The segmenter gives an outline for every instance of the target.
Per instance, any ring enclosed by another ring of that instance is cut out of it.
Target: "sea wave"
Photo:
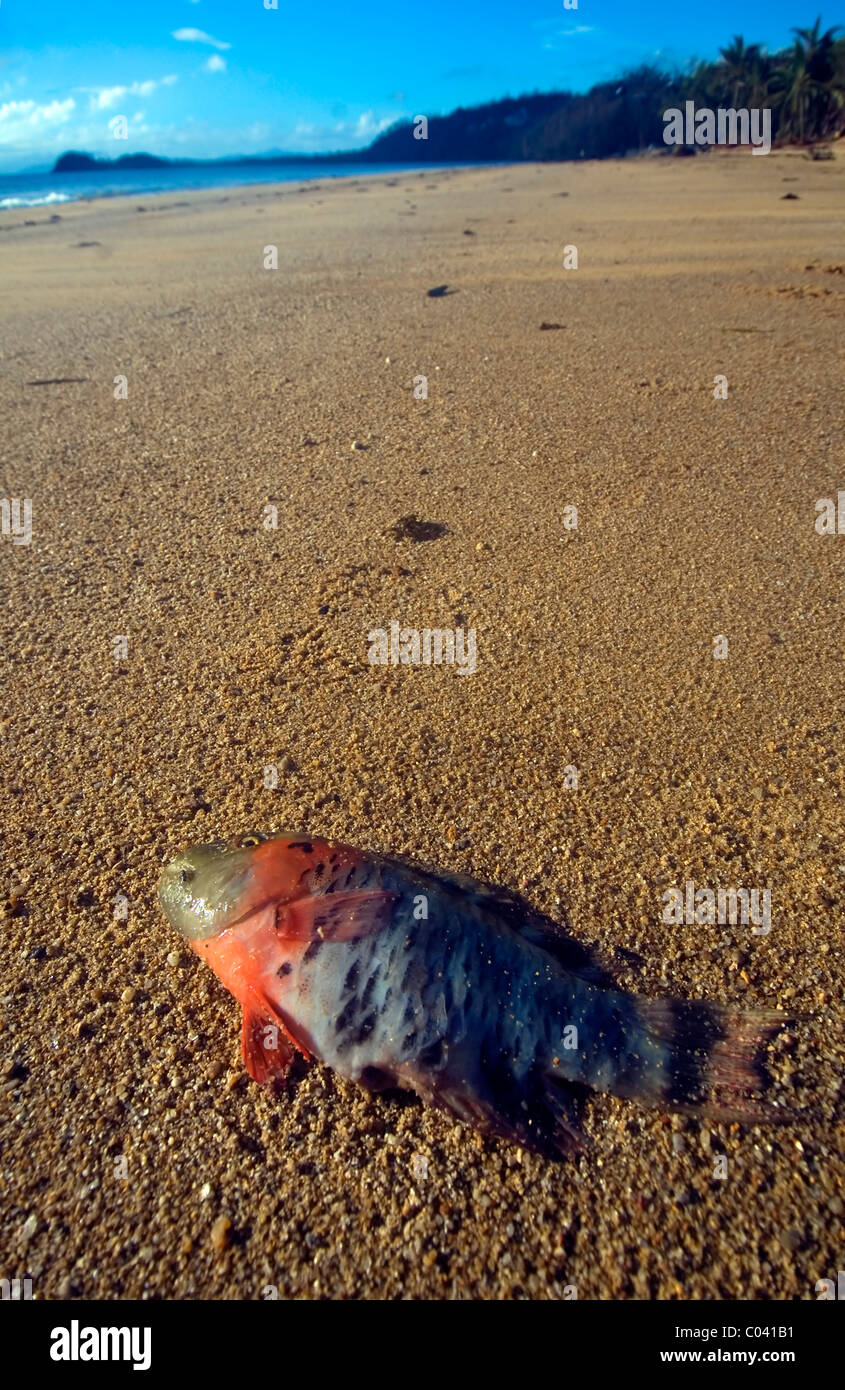
[[[68,194],[51,191],[45,194],[41,193],[25,194],[0,198],[0,209],[7,209],[17,207],[29,207],[71,201]]]

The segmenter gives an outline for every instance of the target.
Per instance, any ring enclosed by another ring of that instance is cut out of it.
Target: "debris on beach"
[[[757,1056],[788,1020],[774,1011],[738,1012],[706,1001],[644,998],[609,986],[585,948],[513,892],[456,875],[431,873],[412,864],[316,837],[252,835],[190,848],[163,869],[158,898],[170,922],[243,1006],[242,1056],[250,1076],[259,1083],[285,1079],[296,1051],[318,1060],[369,1091],[403,1088],[476,1129],[555,1156],[581,1147],[580,1100],[584,1087],[652,1106],[729,1122],[768,1123],[791,1116],[753,1095],[763,1079]]]
[[[448,532],[448,528],[445,523],[421,520],[412,513],[399,519],[390,529],[392,535],[397,541],[408,539],[417,543],[429,542],[438,539]]]

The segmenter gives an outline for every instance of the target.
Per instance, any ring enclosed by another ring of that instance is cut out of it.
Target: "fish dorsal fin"
[[[552,955],[561,966],[591,983],[608,985],[613,982],[607,971],[597,963],[594,952],[569,934],[566,926],[552,920],[534,908],[516,891],[500,885],[487,883],[457,872],[428,869],[401,855],[387,856],[371,855],[372,859],[388,868],[398,869],[415,880],[421,891],[427,892],[435,902],[438,893],[450,890],[457,896],[491,914],[492,919]],[[366,933],[356,929],[349,935],[332,935],[327,939],[347,940]],[[346,897],[367,896],[352,894],[330,895],[340,903]],[[313,900],[300,901],[324,903],[330,901],[329,895]],[[369,929],[374,930],[384,923],[378,920]],[[304,931],[301,922],[298,931]]]
[[[589,948],[568,934],[563,927],[537,913],[525,922],[515,924],[515,929],[527,940],[552,955],[564,969],[591,983],[608,985],[611,981],[607,971],[597,962],[593,953]]]
[[[380,930],[390,922],[397,894],[383,890],[355,890],[347,892],[329,893],[305,897],[279,907],[276,922],[276,933],[284,940],[346,942],[370,935]]]
[[[516,891],[500,885],[488,884],[455,872],[440,872],[433,874],[417,869],[420,878],[432,879],[453,888],[480,908],[489,910],[502,923],[528,941],[551,954],[564,968],[593,983],[608,983],[609,975],[597,964],[592,951],[569,934],[566,927],[550,919],[533,907]]]
[[[487,883],[457,872],[425,869],[409,860],[396,856],[390,860],[386,859],[382,862],[397,865],[403,872],[410,873],[426,886],[435,886],[441,890],[445,887],[454,889],[463,897],[480,906],[494,906],[503,911],[511,910],[522,915],[533,910],[513,890],[497,885]]]

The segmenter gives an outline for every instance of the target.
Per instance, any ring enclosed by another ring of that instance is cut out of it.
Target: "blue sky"
[[[713,57],[734,32],[777,49],[789,42],[791,25],[812,25],[817,0],[717,0],[709,5],[671,4],[666,0],[577,0],[577,8],[566,9],[562,0],[309,0],[278,0],[277,11],[259,0],[0,0],[0,170],[8,172],[50,162],[68,147],[111,156],[144,149],[161,155],[203,157],[274,150],[311,152],[360,147],[399,117],[437,113],[510,94],[563,87],[580,91],[643,60],[683,65],[693,57]],[[117,116],[127,117],[130,138],[116,142],[108,123]],[[836,15],[824,14],[825,27],[836,22]]]

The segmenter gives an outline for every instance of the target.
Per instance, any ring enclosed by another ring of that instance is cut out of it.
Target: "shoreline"
[[[45,199],[29,203],[11,202],[6,206],[0,196],[0,214],[50,207],[67,206],[81,202],[92,203],[119,198],[157,198],[182,193],[192,194],[225,190],[237,191],[253,187],[276,188],[299,182],[308,184],[323,178],[335,180],[421,174],[427,171],[438,173],[454,170],[492,170],[504,168],[550,167],[565,169],[572,166],[617,165],[675,157],[671,149],[656,146],[648,150],[632,151],[628,156],[599,159],[548,161],[525,161],[445,162],[441,164],[383,164],[351,163],[349,169],[341,174],[332,174],[330,165],[310,177],[282,179],[254,179],[241,183],[222,183],[207,187],[186,184],[176,185],[171,189],[146,190],[142,187],[135,192],[104,193],[97,196],[81,195],[64,199],[56,189]],[[0,193],[4,179],[53,178],[57,180],[79,178],[89,170],[60,172],[10,173],[0,176]],[[741,158],[752,149],[725,147],[694,149],[696,157]],[[787,144],[773,147],[765,156],[790,156],[811,159],[811,147]],[[121,172],[118,166],[115,170],[95,171],[106,180],[113,171],[118,177]],[[156,169],[123,171],[154,175]],[[838,142],[834,140],[830,145],[835,160]],[[264,166],[244,164],[236,167],[245,169]],[[191,169],[196,165],[164,167]],[[198,167],[214,169],[213,165]]]
[[[120,198],[150,198],[207,192],[236,191],[249,188],[278,188],[297,183],[312,184],[322,179],[329,180],[385,177],[422,169],[430,169],[438,173],[446,170],[506,167],[496,162],[477,164],[458,162],[429,165],[407,165],[352,163],[346,169],[339,160],[337,165],[329,165],[310,176],[303,172],[301,176],[253,178],[243,181],[228,181],[210,184],[174,183],[172,188],[147,189],[141,183],[135,191],[104,192],[94,195],[79,193],[74,196],[63,197],[59,188],[52,189],[46,197],[34,202],[10,201],[0,196],[0,214],[37,208],[71,206],[79,202],[94,203]],[[83,179],[88,171],[38,173],[35,178],[49,178],[60,186],[62,182]],[[3,179],[26,179],[25,173],[0,176],[0,195],[3,191]],[[157,170],[128,170],[152,178]],[[109,182],[110,170],[100,172],[104,183]],[[117,168],[113,177],[120,179],[121,171]],[[334,168],[344,168],[342,173],[332,173]],[[241,165],[238,169],[262,166]],[[187,171],[194,166],[184,166]],[[291,169],[300,167],[292,164]]]

